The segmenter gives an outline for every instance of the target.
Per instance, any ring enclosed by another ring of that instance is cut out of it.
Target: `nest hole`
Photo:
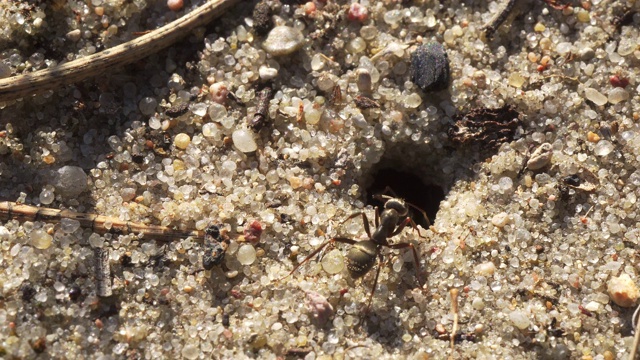
[[[385,204],[381,201],[376,199],[372,195],[384,194],[388,188],[394,193],[386,193],[388,195],[401,198],[419,208],[425,211],[429,219],[425,219],[421,212],[411,208],[409,215],[415,223],[426,229],[429,225],[434,223],[441,202],[445,197],[445,193],[443,187],[433,184],[427,183],[414,173],[387,167],[379,169],[372,174],[373,182],[367,188],[367,204],[379,207],[381,210]]]

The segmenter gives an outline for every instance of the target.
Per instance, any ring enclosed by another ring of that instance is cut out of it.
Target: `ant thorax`
[[[376,228],[371,236],[371,240],[379,244],[387,244],[387,239],[396,227],[400,218],[399,213],[394,209],[390,209],[386,208],[380,216],[380,226]]]

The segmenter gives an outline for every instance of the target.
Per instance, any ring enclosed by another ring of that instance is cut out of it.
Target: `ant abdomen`
[[[360,278],[370,271],[376,261],[377,250],[377,246],[372,240],[364,240],[358,242],[351,247],[347,255],[347,268],[352,278]]]

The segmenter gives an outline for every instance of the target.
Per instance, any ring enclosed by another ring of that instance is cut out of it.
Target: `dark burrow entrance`
[[[445,193],[441,186],[426,183],[419,177],[409,172],[401,171],[391,168],[382,168],[372,173],[373,183],[367,189],[367,204],[383,209],[384,203],[373,198],[373,195],[384,193],[386,188],[391,189],[395,194],[387,194],[402,198],[414,205],[425,211],[432,225],[433,224],[441,201],[445,199]],[[426,229],[430,225],[420,212],[410,208],[410,217],[419,225]]]

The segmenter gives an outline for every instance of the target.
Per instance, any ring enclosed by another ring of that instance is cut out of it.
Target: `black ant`
[[[335,237],[325,242],[317,248],[291,271],[287,276],[291,275],[328,245],[337,242],[352,245],[347,255],[347,268],[352,278],[357,279],[362,277],[373,268],[376,258],[380,260],[366,310],[370,308],[377,284],[380,272],[384,259],[381,251],[384,246],[393,249],[401,249],[410,248],[413,253],[417,279],[421,284],[419,273],[419,257],[414,245],[410,243],[404,243],[390,244],[387,239],[401,233],[407,224],[412,224],[413,228],[418,231],[418,235],[422,237],[416,225],[408,215],[409,205],[421,212],[426,219],[428,219],[426,213],[414,205],[406,202],[402,199],[384,195],[378,195],[373,197],[384,202],[384,209],[380,215],[377,206],[375,210],[375,230],[371,233],[368,218],[364,212],[358,212],[349,216],[343,223],[358,216],[362,216],[365,231],[369,239],[359,241],[343,237]]]

